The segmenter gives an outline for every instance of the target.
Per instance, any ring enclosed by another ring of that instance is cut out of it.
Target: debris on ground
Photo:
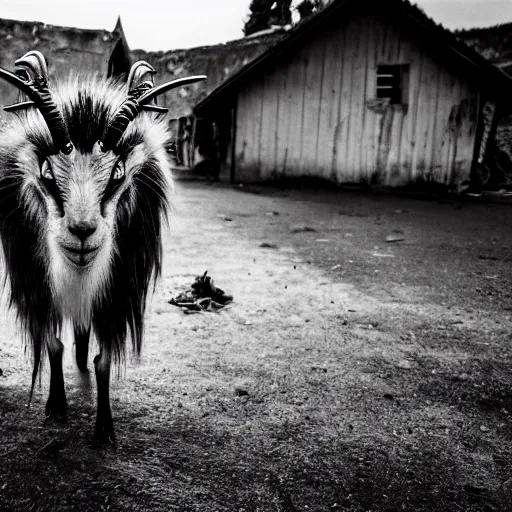
[[[194,313],[198,313],[203,311],[216,312],[222,309],[233,301],[233,296],[226,294],[222,289],[215,286],[212,278],[208,276],[207,271],[201,276],[196,277],[190,288],[168,301],[171,304],[180,307],[186,314]]]

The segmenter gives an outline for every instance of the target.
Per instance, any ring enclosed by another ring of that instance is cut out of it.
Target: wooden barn
[[[478,165],[485,157],[486,142],[492,134],[499,109],[506,108],[507,97],[512,97],[512,79],[468,47],[406,0],[333,0],[329,5],[293,29],[287,37],[233,75],[193,109],[203,128],[213,125],[218,136],[217,147],[222,173],[237,182],[243,182],[305,176],[323,178],[339,184],[372,184],[393,187],[438,185],[459,191],[467,187],[478,171]]]

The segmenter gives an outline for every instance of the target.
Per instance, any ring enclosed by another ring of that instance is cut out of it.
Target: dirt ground
[[[214,185],[203,182],[178,182],[175,200],[176,214],[166,239],[164,274],[149,307],[142,359],[130,359],[112,386],[114,420],[118,438],[117,449],[92,446],[96,384],[81,380],[74,365],[71,340],[67,342],[65,376],[69,407],[67,425],[43,422],[49,377],[46,369],[31,408],[26,407],[32,369],[10,315],[2,309],[0,336],[0,510],[187,511],[501,511],[512,510],[512,340],[511,319],[512,205],[419,200],[349,192],[308,191]],[[206,270],[235,301],[223,312],[187,315],[167,302]]]

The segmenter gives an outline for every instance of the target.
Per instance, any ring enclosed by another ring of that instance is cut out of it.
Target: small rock
[[[243,396],[249,396],[249,392],[243,388],[238,387],[236,388],[235,389],[235,395],[240,397]]]
[[[291,315],[287,318],[286,323],[287,324],[291,326],[296,326],[303,325],[304,321],[300,316],[293,314],[295,315]]]
[[[478,496],[480,497],[485,496],[486,492],[487,494],[487,489],[486,489],[482,487],[478,487],[472,484],[465,484],[463,487],[465,492],[474,496]]]
[[[480,425],[480,431],[484,433],[490,432],[490,429],[487,427],[482,425],[481,427]]]
[[[260,248],[267,248],[272,249],[276,249],[279,247],[275,244],[270,243],[266,242],[264,242],[260,244]]]
[[[55,453],[62,450],[66,445],[67,444],[66,440],[62,439],[53,439],[42,447],[42,448],[38,450],[38,454],[51,453]]]
[[[332,270],[336,270],[340,268],[341,268],[341,264],[336,264],[338,265],[334,265],[331,269]]]
[[[394,398],[394,396],[390,393],[385,393],[383,396],[383,398],[390,400],[393,400]]]
[[[252,321],[248,320],[246,320],[244,325],[252,325]]]
[[[403,241],[405,240],[405,238],[401,236],[395,235],[388,235],[385,240],[386,240],[387,243],[393,243]]]
[[[290,227],[290,231],[293,233],[306,232],[315,232],[318,231],[314,228],[310,226],[306,225],[296,225]]]
[[[398,362],[396,366],[399,368],[408,370],[413,368],[414,366],[414,365],[411,361],[404,359]]]

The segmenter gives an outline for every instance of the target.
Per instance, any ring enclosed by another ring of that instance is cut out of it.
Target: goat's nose
[[[71,233],[79,238],[83,242],[96,231],[97,227],[94,222],[81,221],[75,222],[68,225],[68,229]]]

